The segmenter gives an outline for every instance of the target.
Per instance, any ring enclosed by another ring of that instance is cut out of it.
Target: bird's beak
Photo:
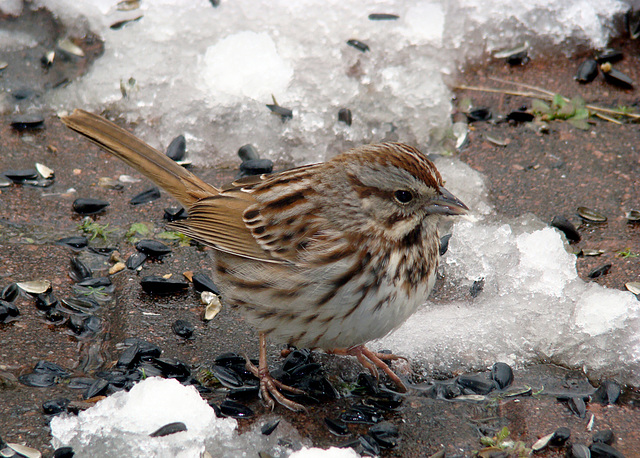
[[[426,208],[427,213],[431,214],[454,215],[463,215],[469,212],[469,208],[445,188],[441,186],[438,189],[439,194],[437,196],[430,200]]]

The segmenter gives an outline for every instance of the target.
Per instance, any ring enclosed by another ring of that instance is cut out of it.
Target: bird
[[[386,373],[402,392],[406,386],[384,361],[401,357],[370,351],[365,344],[388,334],[407,320],[427,299],[435,283],[439,258],[439,224],[442,218],[467,214],[469,208],[444,187],[444,181],[433,163],[418,149],[403,143],[382,143],[359,146],[321,163],[306,165],[275,173],[246,177],[220,187],[209,184],[129,132],[103,117],[77,108],[72,114],[61,117],[63,123],[136,169],[170,194],[187,209],[189,218],[169,224],[172,228],[212,248],[212,272],[225,304],[240,310],[259,333],[259,359],[257,368],[247,358],[247,367],[260,381],[260,397],[272,410],[277,403],[295,411],[306,410],[304,406],[287,398],[283,393],[303,393],[299,389],[285,385],[270,375],[267,363],[266,346],[267,338],[296,347],[322,349],[329,353],[353,356],[377,378],[379,369]]]

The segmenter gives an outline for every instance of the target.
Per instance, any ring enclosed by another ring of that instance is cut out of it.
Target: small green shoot
[[[90,236],[90,240],[93,240],[98,237],[103,238],[101,239],[106,240],[109,233],[113,232],[112,230],[108,230],[109,224],[101,225],[97,223],[90,218],[86,216],[82,221],[77,227],[77,229]]]
[[[536,116],[542,121],[563,120],[567,121],[575,127],[584,130],[588,130],[590,126],[587,121],[590,115],[589,111],[585,106],[585,101],[580,97],[575,97],[569,101],[559,94],[555,94],[552,99],[550,105],[539,99],[532,100],[532,110]]]
[[[140,240],[140,237],[144,237],[148,236],[151,232],[152,228],[150,224],[139,222],[141,223],[133,223],[130,227],[125,234],[125,237],[128,242],[133,244]]]
[[[191,238],[179,232],[173,231],[165,231],[158,234],[157,238],[170,241],[178,241],[180,246],[189,246],[191,242]]]
[[[635,258],[640,256],[640,253],[632,252],[630,248],[626,248],[625,250],[617,251],[615,255],[624,259],[631,258]]]
[[[477,456],[484,457],[493,456],[497,451],[507,452],[509,457],[515,457],[522,458],[531,456],[531,450],[527,448],[523,442],[519,441],[516,442],[509,438],[510,433],[509,429],[505,426],[493,437],[483,436],[480,440],[481,443],[485,448],[476,452]]]

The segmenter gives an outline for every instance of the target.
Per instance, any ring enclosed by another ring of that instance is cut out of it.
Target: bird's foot
[[[257,367],[246,357],[246,368],[255,376],[260,379],[260,395],[263,400],[272,411],[276,402],[293,411],[302,411],[306,412],[306,408],[300,404],[286,398],[280,391],[287,391],[296,394],[307,394],[302,390],[284,384],[271,376],[268,368],[266,356],[266,336],[260,332],[260,343],[259,366]]]
[[[360,363],[377,379],[379,375],[378,368],[382,370],[396,385],[400,392],[406,392],[407,388],[400,378],[398,377],[384,361],[386,360],[390,361],[402,359],[406,361],[406,358],[392,354],[374,352],[368,349],[364,345],[360,345],[346,349],[333,349],[327,353],[350,356],[355,356]]]

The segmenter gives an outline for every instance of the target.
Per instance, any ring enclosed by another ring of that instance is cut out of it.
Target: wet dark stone
[[[624,58],[622,51],[611,48],[605,48],[605,49],[597,53],[594,59],[600,64],[607,62],[612,63],[618,62]]]
[[[533,121],[535,117],[532,113],[524,111],[517,110],[509,113],[506,117],[507,121],[512,121],[517,123],[520,122],[529,122]]]
[[[97,277],[93,278],[88,278],[76,284],[79,286],[90,288],[97,288],[111,286],[113,281],[108,277]]]
[[[84,325],[84,317],[80,315],[71,315],[67,321],[67,325],[71,331],[78,335],[82,334],[85,330]]]
[[[121,369],[133,369],[140,360],[140,349],[139,344],[135,343],[124,350],[120,355],[116,363],[115,367]]]
[[[503,389],[509,386],[513,381],[513,371],[511,367],[506,363],[498,362],[493,365],[491,371],[491,379],[497,383],[499,389]]]
[[[36,169],[22,169],[20,170],[8,170],[3,172],[2,174],[9,179],[15,183],[19,184],[25,181],[30,180],[34,180],[38,178],[38,173]]]
[[[67,378],[70,376],[70,372],[63,368],[59,365],[45,360],[39,360],[34,367],[33,372],[40,373],[49,373],[61,378]]]
[[[68,246],[75,249],[80,249],[84,248],[88,245],[88,241],[87,237],[81,236],[72,236],[70,237],[62,238],[55,243],[58,245],[63,245]]]
[[[170,222],[181,220],[188,218],[188,214],[186,210],[182,207],[178,206],[172,206],[164,209],[163,219]]]
[[[55,450],[53,454],[53,458],[72,458],[75,454],[75,453],[72,448],[73,447],[66,446],[65,447],[61,447]]]
[[[243,381],[242,377],[229,367],[214,365],[211,369],[213,374],[218,380],[222,385],[228,388],[238,388],[243,386]]]
[[[138,205],[151,202],[160,198],[161,196],[160,191],[158,187],[152,187],[140,193],[132,198],[129,203],[132,205]]]
[[[362,404],[356,404],[351,407],[340,415],[339,419],[345,423],[366,424],[374,424],[380,422],[383,418],[379,410],[373,407]]]
[[[268,174],[273,171],[273,162],[268,159],[256,159],[252,160],[243,161],[240,165],[239,170],[242,177],[255,175]]]
[[[558,446],[556,447],[564,446],[567,441],[570,437],[571,433],[570,429],[566,427],[559,427],[553,434],[553,435],[549,441],[549,446]]]
[[[462,389],[465,394],[474,394],[485,395],[496,389],[497,383],[492,380],[487,379],[483,377],[470,375],[462,375],[457,378],[456,382]]]
[[[120,370],[104,370],[96,373],[96,376],[102,379],[107,381],[112,387],[119,388],[123,388],[127,383],[130,379]]]
[[[378,20],[395,20],[399,18],[399,16],[394,14],[382,13],[371,13],[373,14],[369,14],[368,19],[373,21]]]
[[[554,216],[550,224],[550,226],[554,227],[562,231],[569,242],[574,243],[581,241],[581,235],[573,224],[566,218],[562,216]]]
[[[469,122],[470,123],[482,121],[487,121],[492,118],[492,113],[490,108],[486,107],[479,107],[469,111],[466,115]]]
[[[187,339],[191,338],[195,330],[195,327],[190,321],[180,319],[175,321],[172,325],[172,329],[174,333],[180,337]]]
[[[237,154],[243,162],[248,161],[255,160],[259,159],[259,155],[256,148],[252,144],[247,144],[241,147],[240,147]]]
[[[136,252],[129,257],[126,261],[125,264],[128,269],[133,270],[137,269],[144,264],[148,257],[145,253],[140,252]]]
[[[334,420],[327,417],[324,420],[325,424],[331,433],[338,436],[345,436],[351,433],[350,432],[346,424],[340,420]]]
[[[600,403],[604,405],[615,404],[618,400],[621,393],[621,388],[619,384],[613,381],[608,381],[604,380],[592,396],[592,401]]]
[[[351,124],[353,119],[351,110],[347,108],[341,108],[338,112],[338,121],[346,124],[349,126],[353,125]]]
[[[189,286],[187,282],[180,280],[167,279],[157,276],[147,276],[142,278],[140,283],[143,290],[149,294],[160,295],[167,295],[185,291]]]
[[[585,418],[586,414],[586,406],[585,402],[582,397],[571,397],[568,401],[568,406],[571,412],[577,415],[581,418]]]
[[[274,421],[265,423],[261,428],[261,433],[264,435],[268,436],[272,434],[280,423],[280,420],[276,420]]]
[[[166,155],[170,158],[175,161],[179,161],[183,160],[186,152],[186,139],[182,134],[174,138],[167,148]]]
[[[74,282],[78,282],[82,281],[92,276],[92,272],[90,268],[79,259],[76,257],[70,258],[70,276]]]
[[[19,293],[19,288],[16,283],[12,283],[3,288],[0,294],[0,299],[8,302],[12,302],[18,297]]]
[[[383,448],[389,449],[397,446],[400,436],[398,427],[387,421],[376,424],[369,429],[368,434]]]
[[[588,59],[583,62],[579,66],[575,76],[576,81],[582,84],[587,84],[593,81],[597,76],[599,72],[598,67],[598,63],[593,59]]]
[[[275,104],[267,104],[266,106],[268,107],[271,112],[280,116],[282,121],[284,122],[289,119],[292,119],[293,115],[293,111],[291,109],[283,107],[279,105]]]
[[[589,272],[590,273],[586,276],[591,279],[595,279],[605,275],[608,274],[612,266],[613,265],[609,263],[597,268],[596,268]]]
[[[135,246],[138,251],[147,255],[148,256],[156,258],[160,258],[172,252],[171,248],[164,244],[158,241],[149,239],[144,239],[137,242]]]
[[[248,418],[253,417],[255,414],[252,409],[244,405],[234,401],[228,399],[223,401],[220,405],[220,410],[222,414],[226,417],[237,418],[235,419]]]
[[[28,114],[18,115],[11,119],[11,125],[14,129],[19,131],[32,130],[44,128],[44,115],[37,113],[26,113]]]
[[[72,207],[75,212],[82,215],[90,215],[99,213],[103,211],[110,205],[109,202],[104,201],[99,199],[87,198],[78,198],[73,202]]]
[[[483,290],[485,281],[483,277],[479,279],[474,281],[471,287],[470,288],[470,294],[472,298],[474,298],[478,296],[482,291]]]
[[[612,430],[603,430],[597,432],[593,434],[592,439],[594,443],[598,442],[603,443],[608,445],[612,445],[614,441],[614,434]]]
[[[166,436],[180,432],[187,431],[186,425],[182,422],[172,422],[161,427],[149,435],[151,437],[161,437]]]
[[[624,458],[623,454],[611,446],[604,443],[596,442],[590,445],[589,449],[591,453],[591,457],[596,458]]]
[[[220,295],[220,291],[209,276],[203,272],[199,272],[194,274],[192,278],[193,286],[196,292],[200,293],[204,291],[209,291],[217,295]]]
[[[101,331],[103,327],[102,323],[103,323],[101,318],[97,316],[87,316],[83,322],[84,333],[93,335],[97,334]]]
[[[65,411],[68,404],[69,404],[70,400],[66,398],[59,398],[55,399],[49,400],[43,402],[42,407],[45,414],[50,415],[55,415]]]
[[[362,52],[365,52],[370,50],[369,46],[365,43],[356,39],[349,39],[347,42],[348,45]]]
[[[83,395],[83,399],[89,399],[101,395],[105,395],[109,386],[109,381],[100,378],[95,380],[91,386],[84,391]]]

